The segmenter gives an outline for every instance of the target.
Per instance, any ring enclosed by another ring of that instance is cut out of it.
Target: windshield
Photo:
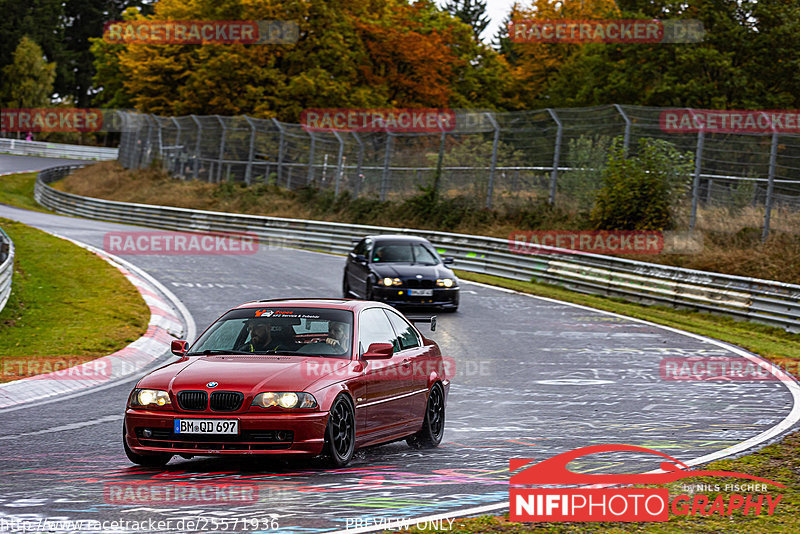
[[[331,357],[349,359],[352,345],[353,327],[353,313],[347,310],[319,308],[263,307],[232,310],[217,321],[193,344],[188,355],[212,354],[280,354]]]
[[[372,256],[372,263],[407,263],[427,265],[436,265],[438,260],[434,253],[420,243],[380,243],[375,246]]]

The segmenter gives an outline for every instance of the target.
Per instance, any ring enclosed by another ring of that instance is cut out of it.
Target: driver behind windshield
[[[256,318],[252,318],[247,321],[247,327],[249,334],[249,340],[235,349],[238,351],[249,352],[261,352],[271,350],[272,340],[270,325],[267,319]]]
[[[291,324],[275,324],[268,319],[262,318],[252,318],[247,321],[247,327],[249,334],[249,338],[243,344],[236,348],[237,351],[246,352],[291,351],[296,351],[300,344],[296,341],[294,331]]]

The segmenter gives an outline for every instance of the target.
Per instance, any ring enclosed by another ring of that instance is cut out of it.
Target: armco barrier
[[[12,241],[8,235],[0,227],[0,311],[3,309],[11,293],[11,289],[14,261],[14,246]]]
[[[427,238],[443,253],[455,257],[459,269],[521,280],[534,280],[559,285],[575,291],[619,297],[648,304],[663,304],[702,310],[781,327],[791,332],[800,332],[800,285],[672,267],[607,256],[578,253],[559,253],[559,249],[544,247],[552,251],[545,254],[513,254],[506,239],[451,233],[235,214],[111,201],[79,196],[55,190],[47,185],[71,172],[76,166],[50,168],[40,172],[35,186],[35,198],[41,204],[57,212],[91,218],[173,230],[216,232],[251,232],[264,242],[277,242],[285,246],[339,253],[348,252],[355,240],[367,234],[386,233],[415,235]]]
[[[0,138],[0,153],[7,153],[17,155],[22,155],[71,159],[96,160],[104,161],[109,160],[116,160],[118,156],[118,148],[112,148],[54,143],[20,140],[5,138]]]

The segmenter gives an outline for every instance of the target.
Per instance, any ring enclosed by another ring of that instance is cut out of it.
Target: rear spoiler
[[[437,316],[433,315],[429,316],[425,315],[414,316],[410,315],[405,316],[413,323],[429,323],[431,331],[435,331],[437,323]]]

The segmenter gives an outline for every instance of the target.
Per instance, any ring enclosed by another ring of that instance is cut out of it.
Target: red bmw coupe
[[[186,341],[173,341],[171,351],[181,359],[143,376],[130,394],[124,420],[124,449],[129,459],[138,465],[157,466],[166,464],[174,455],[283,454],[324,455],[334,467],[349,463],[358,447],[405,439],[414,448],[436,447],[443,437],[446,401],[450,383],[439,346],[425,337],[402,315],[389,306],[375,302],[337,299],[289,299],[249,302],[229,311],[212,324],[190,348]]]

